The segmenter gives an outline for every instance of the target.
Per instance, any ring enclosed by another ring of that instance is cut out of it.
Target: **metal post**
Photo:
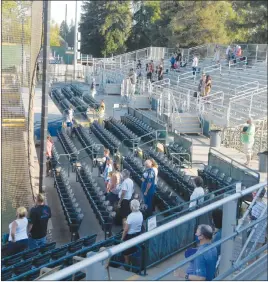
[[[74,67],[73,78],[75,81],[76,77],[76,73],[77,57],[77,24],[78,26],[77,19],[77,2],[76,0],[75,13],[75,24],[74,39]]]
[[[258,44],[256,47],[256,53],[255,58],[257,64],[258,51]]]
[[[234,232],[235,230],[236,225],[237,209],[237,200],[232,200],[234,201],[230,201],[223,205],[223,215],[222,234],[222,238],[224,238],[228,236]],[[221,262],[219,268],[219,274],[223,273],[232,267],[233,252],[234,246],[234,240],[228,240],[221,245]],[[225,196],[227,197],[230,195],[226,194]]]
[[[41,124],[41,134],[40,141],[41,139],[40,148],[40,164],[39,187],[39,192],[42,193],[44,186],[44,179],[46,171],[46,147],[47,131],[47,127],[48,121],[47,123],[48,99],[48,91],[49,87],[48,74],[49,56],[50,42],[50,21],[51,1],[43,1],[44,23],[44,35],[43,58],[43,62],[42,85],[42,101]]]

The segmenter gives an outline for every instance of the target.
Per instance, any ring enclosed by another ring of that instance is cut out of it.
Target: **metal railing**
[[[152,230],[142,234],[134,238],[105,250],[91,257],[63,269],[40,280],[60,280],[65,278],[93,264],[111,257],[131,247],[135,246],[144,242],[153,237],[171,229],[172,228],[180,225],[188,221],[209,211],[211,211],[219,207],[232,201],[237,200],[244,196],[249,194],[266,186],[268,182],[264,182],[253,186],[229,196],[228,196],[207,206],[201,208],[195,211],[189,213],[167,223]],[[214,243],[208,247],[176,265],[166,270],[160,275],[154,279],[160,279],[174,270],[204,253],[209,249],[216,246],[220,245],[224,242],[236,236],[237,232],[233,233],[235,234],[230,235],[230,238],[224,238]],[[254,222],[251,226],[261,221],[267,218],[261,218]]]

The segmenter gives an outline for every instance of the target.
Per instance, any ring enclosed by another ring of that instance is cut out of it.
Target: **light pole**
[[[44,32],[43,37],[44,35],[43,48],[43,62],[42,85],[42,100],[41,123],[41,134],[40,141],[41,139],[40,148],[40,164],[39,187],[39,193],[42,193],[44,189],[44,179],[46,171],[46,153],[47,131],[48,123],[47,119],[48,105],[48,93],[49,85],[48,70],[49,62],[50,40],[50,19],[51,5],[51,1],[43,1],[44,27]]]
[[[73,80],[77,79],[76,78],[76,73],[77,57],[77,27],[78,23],[77,16],[77,2],[76,0],[75,13],[75,22],[74,39],[74,65]]]

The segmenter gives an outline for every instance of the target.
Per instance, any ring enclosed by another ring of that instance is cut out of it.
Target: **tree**
[[[161,2],[159,1],[138,1],[134,7],[134,18],[133,16],[134,23],[132,29],[132,31],[127,43],[129,51],[133,50],[147,47],[151,45],[154,45],[159,38],[160,32],[158,23],[161,19],[161,6],[160,8]],[[159,40],[163,39],[163,37]]]
[[[75,26],[72,20],[71,23],[68,29],[68,32],[66,40],[68,44],[68,46],[73,48],[74,46],[74,40],[75,30]]]
[[[59,33],[62,38],[67,42],[68,32],[69,34],[69,29],[68,24],[64,21],[63,20],[60,26],[60,33]]]
[[[177,3],[178,7],[175,16],[170,20],[169,28],[172,32],[171,43],[179,42],[181,46],[192,46],[215,42],[222,43],[222,44],[229,43],[233,38],[234,33],[229,24],[236,16],[234,11],[233,11],[231,2],[225,1],[178,1]]]
[[[82,11],[80,27],[81,37],[81,52],[85,54],[91,54],[96,57],[107,56],[125,52],[126,48],[126,44],[131,28],[132,18],[130,8],[130,1],[84,1],[82,7]]]
[[[267,44],[267,23],[268,19],[267,10],[267,1],[232,1],[232,5],[234,10],[237,14],[236,20],[232,22],[232,28],[243,37],[243,42],[254,43],[262,43]]]
[[[53,21],[51,22],[50,31],[50,46],[58,46],[62,45],[60,43],[60,29],[58,25],[59,24],[57,24]]]

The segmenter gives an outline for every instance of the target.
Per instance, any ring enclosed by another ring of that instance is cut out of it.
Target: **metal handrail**
[[[261,189],[267,185],[267,180],[266,182],[257,184],[242,191],[236,193],[232,195],[226,197],[218,201],[182,216],[165,224],[122,243],[105,250],[91,257],[63,269],[40,280],[60,280],[95,263],[106,259],[125,250],[144,242],[151,238],[163,233],[190,220],[215,209],[227,203],[238,199],[256,190]],[[201,254],[205,253],[209,248],[213,247],[220,245],[224,242],[236,236],[238,232],[235,232],[232,236],[220,240],[214,243],[208,248],[205,248],[201,251],[192,256],[176,265],[172,268],[165,271],[159,278],[163,277],[167,274],[171,272],[175,269],[183,265],[197,257]],[[261,220],[259,219],[250,226],[252,226]],[[262,220],[266,220],[266,217],[262,219]]]
[[[175,153],[170,153],[172,160],[172,164],[173,162],[173,158],[174,158],[179,161],[180,164],[180,165],[184,163],[184,161],[180,161],[181,160],[173,156],[174,155],[188,155],[190,161],[186,160],[185,159],[186,164],[187,162],[190,163],[190,168],[192,167],[192,163],[190,154],[186,152],[184,153],[177,153],[173,152]]]
[[[256,84],[256,89],[259,89],[259,82],[257,81],[253,81],[255,82],[250,82],[236,87],[235,90],[235,94],[237,94],[237,89],[242,88],[243,88],[248,85]]]

